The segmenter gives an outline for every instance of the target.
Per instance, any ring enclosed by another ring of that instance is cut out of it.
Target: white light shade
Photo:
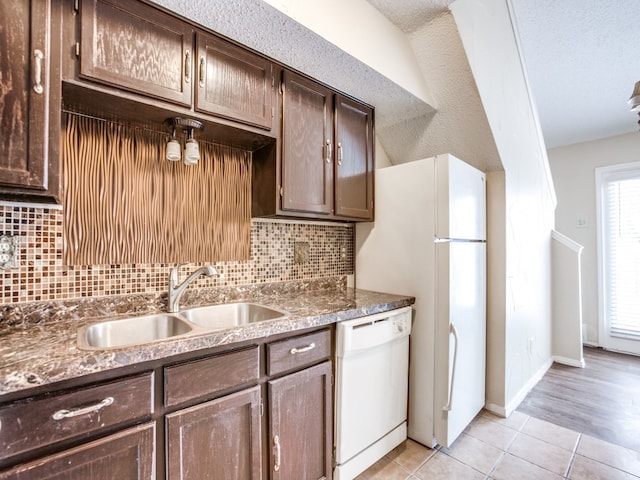
[[[179,161],[181,158],[181,146],[177,139],[173,138],[168,141],[166,151],[166,156],[167,160],[172,161]]]
[[[199,147],[197,141],[193,138],[188,138],[185,143],[184,160],[184,165],[194,165],[198,163],[199,159]]]

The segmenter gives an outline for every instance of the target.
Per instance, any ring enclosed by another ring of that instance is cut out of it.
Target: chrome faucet
[[[171,313],[175,313],[179,311],[179,301],[189,284],[193,282],[197,278],[202,275],[210,276],[219,275],[219,274],[215,267],[211,266],[202,267],[190,274],[182,284],[178,285],[178,275],[180,267],[187,264],[179,264],[171,269],[168,279],[168,311]]]

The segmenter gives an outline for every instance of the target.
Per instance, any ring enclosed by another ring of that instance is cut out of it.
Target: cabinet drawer
[[[331,337],[330,330],[326,329],[321,331],[273,343],[267,345],[267,373],[271,376],[290,370],[304,367],[331,357]]]
[[[4,407],[0,409],[0,460],[16,454],[71,438],[80,436],[116,425],[134,421],[153,413],[153,372],[54,396],[33,398]]]
[[[165,402],[167,406],[175,406],[187,401],[206,396],[236,386],[258,381],[259,375],[259,347],[255,346],[250,348],[225,354],[218,355],[203,359],[168,367],[164,369],[165,385]]]

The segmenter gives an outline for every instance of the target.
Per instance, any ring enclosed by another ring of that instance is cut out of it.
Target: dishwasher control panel
[[[336,347],[336,353],[338,357],[355,354],[360,351],[410,335],[411,329],[412,310],[410,306],[404,308],[344,321],[337,324]]]

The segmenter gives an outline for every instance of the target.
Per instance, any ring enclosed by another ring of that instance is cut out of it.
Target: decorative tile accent
[[[309,259],[310,246],[308,242],[294,242],[294,263],[299,264],[308,263]]]
[[[0,205],[0,235],[19,236],[19,253],[18,268],[0,272],[0,304],[80,298],[164,292],[170,267],[168,263],[146,264],[65,266],[63,259],[63,211],[44,207]],[[249,261],[212,262],[223,274],[223,278],[204,277],[195,282],[194,288],[246,285],[328,277],[353,274],[354,256],[353,250],[354,228],[348,224],[285,223],[254,219],[251,226],[251,252]],[[294,241],[309,243],[308,262],[301,264],[294,263]],[[182,279],[203,263],[189,265],[181,270]],[[345,255],[341,254],[342,245],[347,245]]]

